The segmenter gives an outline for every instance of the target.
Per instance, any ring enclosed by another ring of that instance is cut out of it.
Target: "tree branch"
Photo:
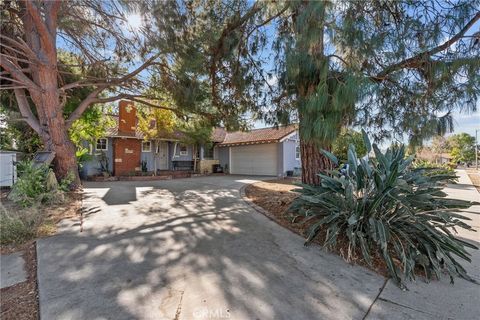
[[[8,71],[13,78],[22,83],[31,90],[41,91],[40,90],[42,89],[30,79],[21,71],[22,69],[17,66],[2,55],[0,55],[0,64],[4,69]]]
[[[19,110],[21,114],[24,118],[23,120],[25,120],[33,130],[43,137],[45,136],[45,134],[42,130],[40,124],[38,120],[31,111],[30,106],[26,97],[24,89],[16,88],[14,91]]]
[[[78,106],[70,115],[68,119],[66,120],[66,124],[67,130],[69,129],[74,121],[80,118],[83,113],[90,105],[94,103],[97,98],[98,100],[98,95],[106,88],[104,87],[100,87],[102,88],[98,88],[90,93]]]
[[[10,59],[13,60],[25,63],[31,63],[31,61],[25,59],[19,58],[19,57],[4,53],[0,53],[0,55]]]
[[[228,23],[223,30],[220,36],[216,42],[215,46],[211,47],[210,50],[212,52],[212,56],[209,73],[210,75],[211,84],[212,104],[216,107],[218,99],[216,91],[217,79],[216,80],[217,66],[217,62],[220,58],[220,54],[224,45],[226,38],[235,30],[240,27],[257,13],[262,8],[259,2],[255,2],[249,10],[241,17]]]
[[[161,54],[158,54],[153,56],[146,61],[139,67],[133,71],[124,76],[120,78],[104,79],[100,82],[94,83],[96,82],[86,82],[86,80],[81,80],[67,84],[58,89],[61,91],[63,91],[79,87],[86,86],[91,86],[89,85],[96,86],[106,88],[110,86],[117,85],[125,82],[134,77],[149,66],[153,64],[154,60]]]
[[[46,8],[48,9],[51,18],[47,19],[46,23],[47,27],[50,32],[53,36],[56,32],[57,26],[58,13],[60,8],[63,1],[61,0],[52,0],[48,2]]]
[[[130,73],[120,78],[113,79],[102,85],[88,95],[70,115],[66,122],[67,122],[67,128],[69,128],[74,121],[80,118],[83,113],[89,106],[98,101],[98,95],[104,90],[109,87],[113,85],[118,85],[127,81],[132,78],[138,74],[153,63],[154,61],[160,54],[156,54],[143,63],[143,64],[136,69]],[[78,81],[64,86],[58,89],[63,92],[68,89],[74,88],[77,86],[81,85],[82,81]],[[111,101],[118,100],[119,99],[115,99]]]
[[[37,5],[36,5],[34,1],[26,0],[24,2],[26,9],[28,13],[31,17],[40,36],[40,38],[47,52],[51,53],[55,53],[55,42],[52,35],[44,22],[39,9]],[[48,16],[50,17],[46,17],[48,21],[48,19],[57,18],[53,17]]]
[[[412,57],[399,62],[389,66],[375,76],[371,77],[372,80],[379,82],[383,81],[390,73],[397,71],[404,68],[416,68],[420,66],[422,62],[426,57],[430,57],[448,48],[455,43],[461,39],[464,35],[476,22],[480,20],[480,12],[477,12],[477,14],[456,34],[451,38],[442,44],[436,47],[424,52],[422,52]]]
[[[28,45],[20,39],[16,40],[4,35],[0,34],[0,38],[3,39],[24,52],[26,56],[30,57],[34,61],[38,60],[37,56],[36,55],[32,49],[28,47]],[[3,46],[5,46],[5,43],[2,43]]]

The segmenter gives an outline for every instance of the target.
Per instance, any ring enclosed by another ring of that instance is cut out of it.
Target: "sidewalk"
[[[426,319],[458,319],[471,320],[480,318],[480,286],[459,278],[455,278],[455,284],[451,285],[447,277],[439,281],[434,281],[428,284],[419,279],[416,283],[407,283],[409,291],[403,293],[390,279],[369,311],[365,319],[386,319],[390,320],[411,319],[419,320]],[[450,185],[444,190],[451,197],[467,200],[480,202],[480,195],[471,182],[464,170],[456,170],[459,177],[458,184]],[[480,250],[471,250],[473,262],[464,264],[468,274],[480,282]],[[480,231],[480,205],[469,208],[470,213],[463,214],[471,219],[470,224]],[[480,247],[480,232],[470,232],[459,228],[459,236]]]

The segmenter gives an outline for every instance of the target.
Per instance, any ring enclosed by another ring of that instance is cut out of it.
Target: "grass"
[[[4,198],[0,206],[0,244],[4,250],[7,247],[16,247],[36,238],[52,235],[56,232],[56,223],[63,219],[76,216],[80,210],[81,202],[81,196],[77,193],[70,193],[65,195],[65,201],[54,205],[36,204],[28,208],[24,208]]]

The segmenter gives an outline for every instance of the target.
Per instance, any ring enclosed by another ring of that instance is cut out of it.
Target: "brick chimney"
[[[119,124],[118,133],[135,133],[136,129],[136,109],[133,102],[124,100],[119,101]]]

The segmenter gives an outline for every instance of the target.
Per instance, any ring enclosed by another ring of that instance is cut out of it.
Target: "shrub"
[[[75,180],[75,176],[73,172],[69,172],[65,178],[61,180],[59,184],[58,185],[58,189],[63,192],[68,192],[72,190],[72,184],[73,184]],[[53,175],[53,172],[52,173]]]
[[[20,164],[21,169],[18,179],[14,185],[8,198],[23,207],[29,207],[39,203],[49,203],[63,200],[63,189],[67,189],[67,186],[71,184],[71,180],[69,183],[68,177],[59,185],[52,170],[46,165],[34,166],[33,162],[29,161],[25,161]]]
[[[8,210],[2,205],[0,205],[0,245],[15,244],[21,244],[37,236],[37,232],[44,221],[42,214],[36,207],[29,208],[28,210]]]
[[[303,220],[310,225],[306,245],[321,234],[326,236],[322,241],[325,248],[335,247],[339,238],[346,241],[348,248],[347,260],[360,257],[371,266],[374,257],[380,257],[385,263],[391,276],[400,287],[405,287],[404,280],[415,279],[415,272],[417,268],[423,269],[428,281],[434,274],[438,279],[442,272],[447,272],[453,284],[453,277],[458,276],[473,281],[456,259],[460,258],[470,262],[470,256],[465,247],[478,249],[473,245],[455,237],[452,231],[456,228],[473,229],[462,220],[470,220],[454,211],[472,206],[472,202],[446,198],[440,183],[455,176],[443,174],[425,175],[423,169],[412,168],[412,157],[405,158],[405,151],[403,145],[399,148],[392,147],[383,154],[374,143],[375,159],[358,159],[354,146],[350,147],[348,153],[348,171],[342,174],[336,170],[320,174],[321,186],[302,185],[301,194],[292,205],[292,210],[307,218]],[[335,163],[339,162],[334,155],[325,151],[325,155]],[[364,137],[369,153],[372,147],[364,132]]]
[[[416,160],[412,163],[412,167],[416,169],[421,169],[423,170],[423,174],[429,176],[441,174],[455,176],[455,170],[450,166],[446,164],[438,164],[425,160]],[[448,182],[453,182],[453,183],[457,181],[457,177],[452,178],[454,179],[449,179]]]

